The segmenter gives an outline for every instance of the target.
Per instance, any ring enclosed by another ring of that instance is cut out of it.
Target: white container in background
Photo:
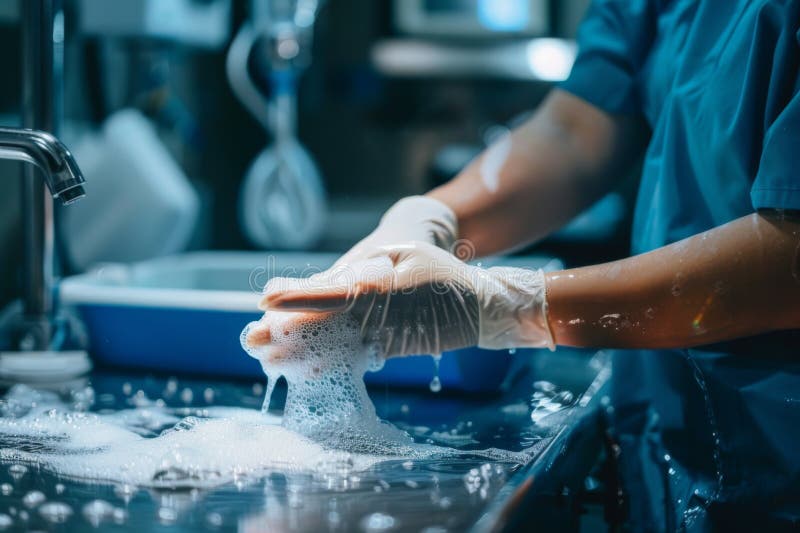
[[[84,270],[99,262],[116,262],[127,263],[175,253],[184,250],[190,241],[198,217],[199,197],[184,173],[158,137],[153,125],[137,110],[128,109],[117,112],[108,118],[100,132],[87,135],[74,144],[72,151],[86,178],[86,198],[62,212],[67,238],[67,249],[73,266]]]

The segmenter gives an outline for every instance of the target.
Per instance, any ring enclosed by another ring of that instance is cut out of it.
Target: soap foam
[[[281,376],[287,380],[288,390],[282,421],[283,427],[324,445],[328,448],[357,453],[402,456],[430,455],[436,451],[427,446],[416,445],[409,435],[379,418],[365,388],[363,376],[368,369],[376,369],[382,366],[376,351],[362,343],[359,325],[349,316],[343,313],[299,321],[296,313],[267,311],[260,321],[249,324],[242,333],[242,345],[250,355],[260,360],[268,381],[265,406],[269,405],[270,395],[275,382]],[[248,345],[246,339],[252,327],[269,327],[271,340],[268,346],[255,348]]]
[[[124,410],[109,414],[73,412],[64,404],[52,398],[18,418],[0,417],[0,439],[3,443],[0,455],[1,462],[37,464],[65,477],[152,487],[211,487],[242,477],[255,477],[274,470],[285,472],[317,471],[325,465],[347,463],[355,470],[367,469],[383,458],[362,454],[356,455],[329,449],[279,425],[280,417],[265,416],[255,410],[235,408],[209,409],[206,417],[176,417],[169,408],[154,408],[161,421],[171,418],[176,423],[156,437],[147,438],[140,435],[137,428],[129,425],[141,408]],[[16,386],[6,398],[27,394],[26,387]]]
[[[40,466],[63,477],[146,487],[211,487],[241,479],[257,480],[272,471],[339,475],[366,470],[383,461],[392,460],[476,457],[525,465],[539,448],[515,452],[494,449],[468,451],[417,442],[405,432],[379,418],[364,386],[363,373],[382,364],[373,351],[361,343],[359,325],[346,315],[333,315],[311,322],[296,324],[297,314],[267,312],[259,322],[248,325],[242,334],[243,344],[250,355],[259,359],[268,378],[267,405],[277,377],[284,376],[289,386],[283,417],[255,410],[229,407],[207,407],[186,418],[188,408],[174,409],[139,399],[134,408],[107,413],[86,413],[84,404],[62,401],[58,395],[17,384],[0,403],[0,461],[11,465],[8,471],[25,473],[24,464]],[[270,326],[271,344],[262,348],[250,348],[243,339],[255,324]]]
[[[241,334],[242,347],[253,357],[260,361],[268,380],[267,395],[264,403],[266,412],[275,381],[282,376],[287,380],[288,390],[282,421],[282,427],[323,445],[325,449],[394,459],[409,458],[419,459],[457,457],[466,453],[452,448],[418,443],[407,433],[379,418],[365,387],[363,376],[367,370],[379,370],[383,363],[375,348],[363,342],[359,323],[345,313],[321,315],[301,315],[289,312],[267,311],[259,321],[248,324]],[[525,452],[511,452],[495,449],[465,452],[487,458],[524,464],[531,457]],[[248,345],[247,338],[254,327],[269,328],[269,344],[257,347]]]

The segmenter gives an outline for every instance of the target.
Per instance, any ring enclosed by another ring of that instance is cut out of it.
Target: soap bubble
[[[46,501],[46,496],[40,491],[33,490],[29,492],[23,497],[22,501],[25,506],[29,508],[33,508],[41,504]]]
[[[361,520],[360,525],[362,530],[367,533],[376,533],[390,531],[397,527],[397,521],[393,516],[383,513],[377,512],[366,516]]]
[[[9,466],[8,471],[11,476],[15,481],[19,481],[27,472],[28,470],[26,466],[19,464],[13,464]]]
[[[82,507],[82,514],[84,517],[92,526],[97,527],[112,516],[114,509],[113,505],[106,501],[98,499],[89,502]]]
[[[40,506],[39,513],[46,521],[56,524],[61,524],[66,522],[73,514],[72,508],[67,504],[59,502],[49,502]]]

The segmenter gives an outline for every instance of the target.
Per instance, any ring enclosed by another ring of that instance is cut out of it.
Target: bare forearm
[[[487,150],[451,182],[430,192],[431,196],[450,206],[458,216],[459,238],[470,240],[479,255],[486,255],[514,248],[539,239],[561,226],[607,191],[631,160],[631,152],[639,148],[644,135],[631,135],[632,131],[640,126],[630,119],[614,118],[571,95],[555,90],[542,105],[533,118]]]
[[[712,343],[776,330],[800,328],[800,223],[797,219],[769,214],[754,214],[650,253],[607,264],[553,273],[548,276],[549,321],[557,344],[576,346],[598,346],[632,348],[660,348],[683,347]]]

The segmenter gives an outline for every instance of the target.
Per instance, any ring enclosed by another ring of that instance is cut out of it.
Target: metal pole
[[[22,189],[23,263],[22,291],[25,330],[20,340],[20,348],[24,350],[45,350],[49,348],[52,331],[51,321],[53,308],[52,293],[54,236],[53,225],[53,201],[42,180],[34,174],[37,170],[31,165],[26,165]],[[55,10],[54,0],[20,0],[22,7],[22,48],[23,60],[22,115],[24,127],[57,134],[54,91],[54,49],[53,34]]]

